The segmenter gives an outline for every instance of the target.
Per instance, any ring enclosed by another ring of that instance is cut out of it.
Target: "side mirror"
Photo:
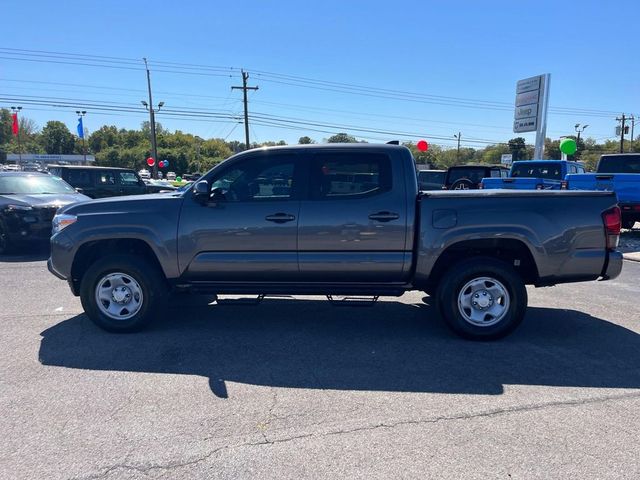
[[[208,202],[210,196],[209,183],[205,180],[201,180],[195,184],[192,191],[195,198],[199,203],[204,204]]]

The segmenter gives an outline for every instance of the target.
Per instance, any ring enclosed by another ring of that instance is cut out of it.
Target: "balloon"
[[[162,168],[165,168],[169,166],[169,161],[167,160],[163,160],[162,163]]]
[[[178,182],[182,182],[182,177],[178,176],[177,178],[176,176],[176,181]]]
[[[153,167],[155,163],[155,160],[151,157],[150,157],[146,159],[148,166]]]
[[[577,150],[577,145],[575,140],[570,138],[564,138],[560,143],[560,148],[561,152],[567,155],[573,155]]]
[[[428,143],[424,140],[419,140],[416,145],[418,150],[422,152],[426,152],[428,149]]]

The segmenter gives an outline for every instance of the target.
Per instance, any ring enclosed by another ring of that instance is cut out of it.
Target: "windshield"
[[[6,176],[0,176],[0,195],[17,194],[47,194],[70,193],[75,193],[74,189],[60,178],[47,175],[39,175],[19,176],[10,175]]]
[[[557,164],[550,164],[526,162],[522,162],[522,163],[514,164],[511,171],[511,177],[538,178],[562,180],[562,175],[561,166]]]
[[[640,174],[640,155],[609,155],[605,156],[602,156],[598,165],[597,172],[600,173],[623,173]]]

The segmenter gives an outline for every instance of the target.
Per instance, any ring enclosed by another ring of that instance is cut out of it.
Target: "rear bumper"
[[[607,261],[604,267],[602,274],[602,280],[609,280],[618,277],[621,272],[623,265],[623,254],[618,251],[609,251],[608,254]]]

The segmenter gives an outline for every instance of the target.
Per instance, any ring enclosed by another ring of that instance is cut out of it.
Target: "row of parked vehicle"
[[[50,237],[53,217],[58,209],[69,204],[109,197],[155,193],[169,193],[186,189],[193,182],[188,182],[178,188],[166,180],[143,179],[132,169],[104,167],[57,165],[49,165],[48,171],[7,168],[0,169],[0,255],[12,251],[16,246],[29,242],[46,242]]]
[[[622,214],[623,227],[631,229],[636,222],[640,221],[640,153],[602,155],[595,173],[586,173],[584,165],[579,162],[560,160],[530,160],[514,162],[510,169],[501,165],[464,165],[451,167],[447,170],[424,170],[417,172],[421,190],[441,190],[500,189],[523,190],[581,190],[612,191],[617,194]]]

